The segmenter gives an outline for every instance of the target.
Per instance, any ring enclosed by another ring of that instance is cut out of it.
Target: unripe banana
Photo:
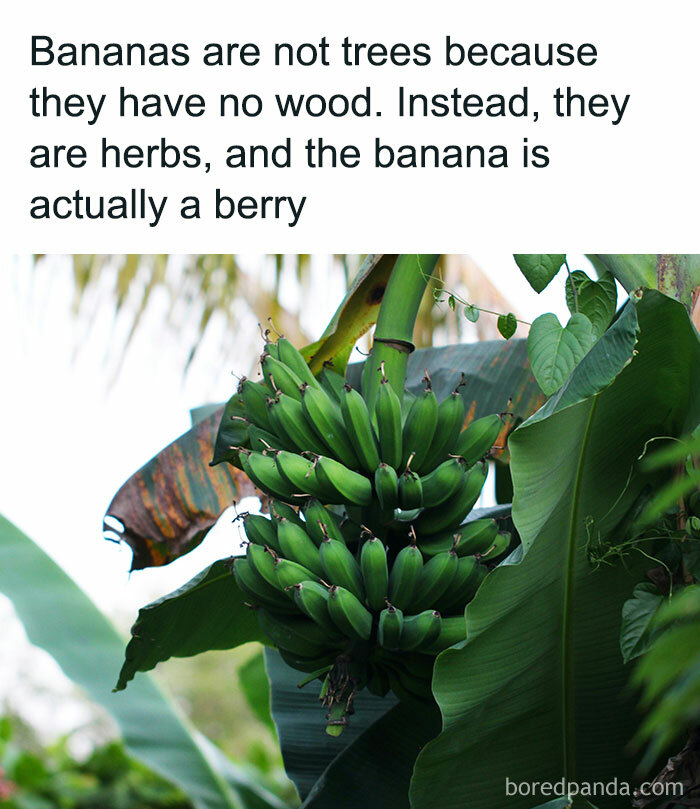
[[[325,580],[331,584],[340,586],[350,591],[359,599],[364,599],[365,595],[361,569],[351,551],[342,542],[328,538],[322,542],[318,552],[325,574]]]
[[[358,459],[344,425],[339,406],[321,389],[302,385],[302,408],[308,423],[324,446],[324,454],[332,454],[343,464],[352,469],[357,469],[360,465]]]
[[[481,561],[490,563],[500,559],[509,549],[511,542],[511,536],[509,532],[500,532],[494,539],[492,545],[487,552],[480,555]]]
[[[324,366],[317,378],[321,386],[329,396],[339,404],[340,402],[342,389],[345,383],[345,378],[341,375],[331,369],[328,365]]]
[[[488,470],[487,464],[481,463],[471,468],[467,473],[449,501],[435,508],[427,509],[416,519],[415,528],[419,535],[431,535],[454,529],[457,530],[478,499],[484,484]]]
[[[270,330],[268,329],[265,333],[265,344],[263,348],[263,352],[260,360],[261,362],[266,358],[264,357],[270,356],[276,359],[279,359],[279,351],[276,343],[272,341],[269,337]]]
[[[462,481],[465,475],[465,463],[459,459],[452,458],[443,462],[429,474],[421,478],[423,505],[427,507],[434,507],[440,505],[451,497]]]
[[[301,672],[308,673],[313,673],[322,670],[326,670],[333,665],[336,654],[325,652],[319,656],[313,657],[309,657],[295,654],[283,649],[279,649],[280,655],[286,664],[295,669]]]
[[[391,684],[386,670],[380,665],[372,664],[369,668],[367,683],[367,688],[369,692],[379,697],[385,697],[391,688]]]
[[[281,392],[299,402],[301,401],[301,395],[300,388],[302,381],[294,372],[279,360],[267,354],[262,361],[262,370],[266,381],[270,388],[276,392]]]
[[[359,542],[359,538],[362,532],[362,526],[352,520],[348,517],[341,522],[341,531],[344,543],[349,546],[354,547]]]
[[[400,646],[400,641],[403,622],[403,612],[399,609],[388,603],[388,606],[380,612],[378,626],[378,642],[380,646],[390,651],[397,651]]]
[[[410,510],[422,507],[423,503],[422,479],[414,472],[407,467],[399,479],[399,504],[402,510]]]
[[[324,575],[324,570],[321,564],[317,547],[304,528],[298,526],[283,517],[279,524],[277,536],[282,553],[285,558],[303,566],[320,577]]]
[[[388,570],[386,550],[383,542],[372,535],[363,543],[360,554],[360,564],[366,596],[366,604],[371,610],[380,611],[384,606],[388,592]]]
[[[410,605],[412,609],[423,610],[435,607],[441,598],[448,590],[457,572],[459,560],[453,550],[433,556],[423,567]]]
[[[253,514],[245,514],[243,518],[244,527],[247,538],[251,543],[272,548],[276,553],[280,553],[281,551],[277,538],[277,525],[270,519],[261,515]]]
[[[403,622],[400,643],[400,648],[405,651],[416,651],[426,648],[436,641],[440,634],[441,624],[441,618],[440,613],[434,610],[428,609],[417,615],[405,617]]]
[[[431,471],[446,458],[448,454],[452,453],[462,430],[466,414],[464,400],[458,390],[459,386],[438,405],[437,422],[432,442],[423,464],[422,471]]]
[[[407,389],[405,389],[401,400],[402,422],[402,428],[405,426],[406,420],[416,399],[416,395]]]
[[[431,681],[417,679],[400,668],[397,668],[388,670],[388,674],[391,685],[391,689],[400,700],[412,702],[417,701],[432,702]]]
[[[271,610],[286,613],[296,612],[285,595],[281,591],[267,583],[263,578],[258,575],[248,559],[240,557],[235,560],[233,567],[234,576],[241,592],[254,605],[268,608]]]
[[[421,474],[434,436],[437,423],[438,407],[437,400],[431,386],[430,379],[426,371],[425,381],[426,385],[425,391],[416,398],[409,412],[404,425],[402,443],[403,447],[402,462],[401,468],[405,468],[412,455],[411,467],[416,473]]]
[[[472,556],[459,558],[456,572],[449,585],[432,605],[444,615],[456,611],[464,612],[464,607],[472,599],[481,580],[479,573],[480,563]]]
[[[331,503],[350,503],[362,506],[370,505],[372,498],[372,487],[370,481],[365,476],[351,470],[340,463],[328,457],[319,457],[317,462],[316,471],[319,482],[328,489],[328,495],[323,499]]]
[[[298,454],[284,451],[279,451],[274,454],[275,463],[281,476],[295,493],[312,495],[320,498],[326,491],[326,487],[321,485],[317,478],[315,463]]]
[[[275,573],[278,586],[289,598],[293,599],[294,594],[291,589],[297,584],[307,581],[314,581],[319,582],[320,578],[313,572],[304,566],[292,560],[283,558],[279,558],[275,560]]]
[[[375,485],[375,489],[380,504],[383,509],[393,509],[397,507],[399,502],[399,483],[397,474],[394,468],[383,462],[376,468],[374,481]]]
[[[482,518],[466,523],[456,530],[439,534],[419,537],[418,545],[425,556],[433,556],[441,552],[447,551],[453,548],[459,557],[470,556],[486,552],[491,547],[498,532],[498,523],[492,519]]]
[[[268,431],[254,425],[251,425],[248,430],[250,449],[255,452],[264,452],[272,450],[287,450],[290,446],[285,439]]]
[[[463,457],[467,466],[471,466],[484,457],[491,450],[500,433],[504,423],[498,414],[492,414],[473,421],[460,435],[452,454]]]
[[[402,433],[401,404],[399,399],[388,379],[384,377],[380,383],[376,402],[375,413],[380,450],[381,460],[396,469],[402,468]]]
[[[269,509],[271,517],[278,521],[285,518],[297,525],[304,528],[304,523],[296,509],[290,505],[278,500],[272,499],[269,504]]]
[[[352,388],[349,384],[345,384],[341,390],[340,399],[341,412],[347,432],[362,468],[367,472],[373,474],[380,462],[377,442],[372,425],[369,412],[365,402],[360,393]]]
[[[295,603],[301,612],[327,630],[330,635],[334,635],[337,629],[328,612],[328,606],[329,594],[327,589],[319,583],[311,581],[304,581],[294,586],[292,590]]]
[[[422,650],[427,653],[436,654],[462,641],[466,640],[466,623],[464,615],[449,617],[442,617],[440,632],[435,641]]]
[[[328,605],[328,612],[335,625],[347,637],[366,641],[370,638],[372,626],[372,618],[371,614],[354,594],[341,586],[333,586],[330,590]]]
[[[246,416],[253,424],[262,429],[269,432],[274,432],[270,421],[266,403],[270,393],[267,387],[261,383],[244,378],[239,382],[238,391],[244,404]]]
[[[266,582],[272,587],[281,591],[275,568],[276,556],[273,552],[259,545],[254,544],[250,544],[247,549],[246,558],[255,572]]]
[[[319,657],[327,653],[327,645],[326,630],[306,617],[273,614],[264,609],[258,609],[256,612],[259,624],[262,630],[277,646],[293,654],[303,656],[308,658]]]
[[[397,555],[391,568],[389,580],[389,600],[395,607],[403,609],[411,603],[418,580],[423,567],[423,560],[420,550],[414,545],[410,545],[403,548]]]
[[[332,512],[321,504],[317,498],[309,499],[303,509],[305,520],[306,529],[309,535],[318,547],[326,536],[344,543],[345,541],[340,525],[340,519]]]
[[[314,376],[302,354],[298,351],[290,341],[284,337],[280,337],[277,342],[279,360],[283,363],[304,383],[315,388],[320,388],[320,384]]]
[[[277,468],[273,457],[256,452],[240,451],[239,456],[244,471],[253,483],[267,494],[283,500],[289,500],[294,496],[295,492],[281,476]]]
[[[301,452],[308,451],[318,454],[323,454],[326,450],[324,445],[318,438],[305,419],[302,406],[300,402],[283,393],[269,400],[269,412],[272,423],[277,433],[288,438],[296,449]]]

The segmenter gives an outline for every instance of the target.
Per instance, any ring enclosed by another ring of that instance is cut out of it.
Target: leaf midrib
[[[594,395],[581,444],[572,496],[572,504],[567,541],[566,575],[563,604],[563,624],[561,662],[562,710],[562,725],[565,777],[571,781],[575,780],[576,760],[575,741],[573,631],[573,596],[575,573],[576,543],[576,529],[579,517],[580,493],[584,461],[590,437],[592,423],[599,395]]]

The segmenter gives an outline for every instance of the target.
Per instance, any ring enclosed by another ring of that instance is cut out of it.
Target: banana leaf
[[[121,664],[124,641],[109,621],[77,585],[35,544],[14,525],[0,515],[0,592],[10,598],[31,642],[50,653],[67,676],[86,691],[90,698],[107,710],[117,722],[129,753],[185,792],[197,809],[284,809],[284,804],[254,781],[252,777],[232,763],[204,737],[196,732],[148,675],[141,676],[125,693],[113,693],[114,674]]]
[[[700,342],[683,306],[655,291],[646,291],[637,307],[629,305],[573,373],[559,393],[510,437],[514,490],[513,517],[526,553],[516,554],[489,575],[467,610],[467,642],[443,653],[437,661],[433,687],[443,715],[443,732],[419,754],[411,789],[412,807],[422,809],[434,806],[436,794],[443,809],[529,808],[544,801],[532,795],[504,798],[505,778],[518,782],[631,780],[635,762],[627,752],[637,719],[626,685],[628,676],[619,647],[621,611],[644,567],[654,565],[638,553],[612,564],[596,565],[589,556],[589,539],[606,540],[650,477],[637,464],[646,442],[655,435],[682,436],[700,420]],[[623,798],[597,798],[602,809],[629,805]]]

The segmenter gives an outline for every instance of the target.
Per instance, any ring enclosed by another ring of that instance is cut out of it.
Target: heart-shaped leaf
[[[538,293],[542,292],[558,273],[566,258],[566,254],[515,254],[514,258],[519,268],[533,289]]]
[[[480,310],[472,304],[467,303],[464,308],[464,314],[465,318],[472,322],[477,322],[479,318],[480,314]]]
[[[656,633],[652,626],[653,619],[666,600],[664,596],[658,592],[655,586],[649,582],[644,582],[635,586],[632,598],[626,601],[622,610],[622,620],[620,636],[620,645],[624,661],[626,663],[646,652],[653,642]]]
[[[617,301],[617,290],[615,280],[611,273],[607,272],[603,273],[597,281],[592,280],[582,271],[574,271],[566,283],[566,295],[567,305],[572,315],[578,312],[587,316],[591,322],[596,339],[600,337],[610,324],[615,313]]]
[[[499,316],[497,322],[497,327],[500,334],[507,340],[511,338],[515,332],[517,327],[517,319],[513,313],[507,313],[509,314]]]
[[[528,353],[533,373],[544,394],[552,395],[560,388],[578,364],[589,351],[595,340],[591,322],[584,314],[574,314],[563,328],[555,314],[547,313],[539,317],[533,322],[527,341]]]

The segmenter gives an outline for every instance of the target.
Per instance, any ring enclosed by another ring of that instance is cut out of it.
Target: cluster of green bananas
[[[429,698],[433,656],[465,637],[464,609],[487,571],[486,564],[505,555],[511,540],[490,518],[463,522],[478,499],[486,477],[485,459],[504,426],[498,414],[479,419],[464,430],[465,406],[458,387],[439,404],[426,371],[424,391],[418,397],[407,392],[400,399],[383,373],[375,402],[370,405],[345,379],[326,367],[316,379],[301,354],[284,338],[268,343],[261,359],[264,381],[242,380],[237,391],[244,415],[237,416],[246,437],[236,449],[244,471],[271,500],[269,516],[241,514],[249,543],[245,557],[235,561],[234,574],[249,603],[256,606],[261,626],[290,666],[323,680],[322,698],[328,706],[329,732],[343,730],[356,691],[363,686],[381,696],[391,689],[401,698]]]

